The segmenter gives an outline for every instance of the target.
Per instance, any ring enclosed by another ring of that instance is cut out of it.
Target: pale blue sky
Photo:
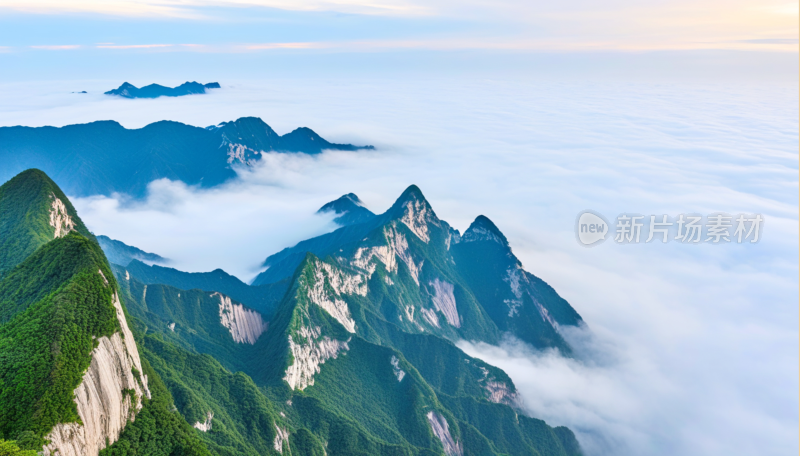
[[[700,76],[795,79],[797,73],[798,31],[797,4],[780,0],[614,1],[572,0],[564,2],[513,2],[387,0],[379,3],[356,0],[299,0],[291,3],[278,0],[89,0],[67,1],[39,0],[0,0],[0,80],[13,81],[51,78],[53,74],[72,79],[174,77],[178,79],[271,74],[300,77],[310,73],[377,74],[402,71],[549,74],[557,77],[589,75],[664,77]]]

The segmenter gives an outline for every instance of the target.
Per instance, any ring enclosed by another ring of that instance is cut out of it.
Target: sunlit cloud
[[[82,47],[79,45],[35,45],[30,47],[34,49],[49,50],[74,50]]]
[[[230,53],[243,53],[250,52],[327,50],[337,52],[372,52],[404,50],[451,51],[486,50],[509,51],[539,51],[570,52],[593,51],[656,51],[679,50],[728,50],[796,52],[800,49],[800,45],[797,38],[758,38],[756,39],[738,39],[726,41],[674,41],[669,43],[649,42],[634,42],[619,40],[574,41],[550,39],[528,40],[469,39],[381,40],[289,42],[248,43],[219,45],[192,43],[125,44],[99,43],[92,47],[99,49],[131,50],[144,49],[158,49],[174,52]],[[73,50],[87,48],[79,45],[35,45],[28,48],[47,50]]]
[[[106,44],[95,46],[100,49],[142,49],[161,48],[165,48],[172,47],[172,44],[140,44],[124,45]]]
[[[260,50],[287,49],[318,49],[335,47],[336,43],[318,42],[296,42],[292,43],[270,43],[252,44],[237,46],[237,47],[255,51]]]
[[[0,10],[15,11],[27,13],[52,15],[57,14],[67,14],[86,13],[130,17],[160,17],[192,19],[199,19],[203,17],[196,13],[190,8],[186,8],[186,4],[176,4],[170,5],[163,2],[145,0],[141,1],[117,0],[87,0],[69,1],[47,0],[0,0]]]
[[[381,2],[376,2],[357,0],[338,0],[334,1],[306,0],[297,1],[277,0],[192,0],[182,1],[160,0],[81,0],[69,1],[47,0],[0,0],[0,8],[39,14],[78,13],[94,13],[119,16],[146,17],[158,16],[187,19],[210,19],[214,16],[202,12],[203,8],[216,7],[228,8],[261,7],[297,11],[332,11],[356,14],[372,14],[414,16],[429,15],[434,12],[420,2],[396,0],[388,0]]]
[[[67,1],[45,0],[0,0],[0,10],[42,14],[98,14],[147,19],[160,18],[203,21],[219,21],[223,11],[269,16],[271,10],[306,12],[334,12],[367,17],[378,15],[412,21],[422,18],[492,24],[495,29],[510,31],[476,35],[454,32],[433,39],[416,36],[410,27],[405,37],[395,41],[377,40],[350,41],[332,38],[320,43],[298,45],[292,40],[285,43],[250,44],[240,43],[236,45],[250,50],[330,48],[339,49],[367,48],[378,49],[511,49],[564,51],[569,50],[667,50],[724,49],[798,52],[797,44],[777,41],[798,37],[798,4],[781,1],[737,0],[676,0],[668,2],[642,2],[634,0],[539,2],[465,0],[461,2],[446,0],[390,0],[380,1],[358,0],[112,0],[85,0]],[[211,42],[206,44],[223,50],[226,46]]]

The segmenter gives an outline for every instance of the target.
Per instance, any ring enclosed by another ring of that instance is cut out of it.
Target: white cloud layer
[[[56,125],[112,118],[132,129],[163,118],[204,126],[248,115],[260,116],[280,133],[308,125],[330,141],[377,145],[376,152],[335,152],[314,156],[266,154],[257,169],[242,172],[238,181],[207,191],[164,180],[151,184],[149,199],[135,204],[119,199],[91,198],[74,201],[84,222],[94,231],[176,260],[177,267],[197,271],[221,267],[244,278],[251,278],[259,261],[282,247],[331,228],[330,220],[311,214],[323,203],[353,191],[375,212],[384,211],[408,184],[419,184],[439,216],[463,231],[478,213],[490,217],[504,232],[527,269],[546,280],[580,312],[592,335],[573,334],[582,356],[570,361],[509,343],[502,347],[462,346],[510,372],[533,415],[574,429],[590,455],[780,455],[797,453],[798,351],[798,135],[798,87],[643,83],[583,84],[485,79],[329,80],[320,78],[232,83],[209,95],[173,99],[129,100],[66,94],[66,85],[0,85],[0,124]],[[607,242],[591,250],[578,245],[572,230],[577,213],[588,208],[612,218],[621,213],[663,214],[727,212],[761,213],[766,217],[762,242],[754,245],[688,246],[675,243],[623,246]],[[69,86],[94,92],[116,85],[105,81],[83,81]]]

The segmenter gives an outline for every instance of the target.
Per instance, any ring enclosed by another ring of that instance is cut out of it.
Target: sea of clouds
[[[200,189],[165,180],[152,182],[146,200],[134,202],[122,195],[72,200],[89,229],[172,259],[174,267],[194,272],[221,267],[245,280],[253,278],[265,257],[301,240],[336,228],[330,217],[313,214],[323,203],[354,191],[375,212],[383,212],[409,184],[418,184],[440,217],[463,231],[478,214],[489,216],[506,235],[525,268],[551,284],[583,317],[588,327],[566,334],[577,350],[576,358],[566,359],[553,352],[537,352],[511,339],[498,346],[460,342],[462,349],[506,370],[516,383],[532,416],[574,429],[588,455],[781,455],[798,453],[798,110],[798,91],[795,85],[610,83],[584,84],[503,79],[401,78],[318,78],[221,81],[224,88],[204,96],[125,101],[100,95],[122,81],[89,81],[0,85],[0,125],[63,125],[111,118],[132,129],[163,118],[203,126],[251,115],[261,117],[280,134],[307,125],[329,141],[376,145],[376,151],[328,152],[319,155],[265,154],[257,167],[239,170],[239,178],[214,189]],[[690,245],[656,243],[622,246],[609,241],[591,249],[578,245],[573,231],[577,214],[589,208],[613,220],[617,214],[760,213],[766,220],[758,244]]]

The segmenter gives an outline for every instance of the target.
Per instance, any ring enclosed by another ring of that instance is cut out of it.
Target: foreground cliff
[[[0,218],[4,232],[22,248],[4,250],[4,261],[7,268],[0,281],[0,434],[47,455],[74,456],[94,456],[119,439],[127,425],[135,420],[152,396],[147,373],[120,299],[116,280],[95,238],[86,229],[66,197],[46,175],[36,170],[28,170],[0,188]]]
[[[117,441],[128,420],[134,420],[138,411],[142,408],[142,399],[152,397],[147,384],[147,376],[143,374],[139,352],[125,318],[118,296],[115,291],[113,301],[120,330],[109,337],[105,336],[97,339],[97,346],[92,352],[90,365],[78,387],[74,392],[80,423],[59,423],[44,439],[51,442],[44,446],[43,455],[77,456],[97,454],[108,445]]]

